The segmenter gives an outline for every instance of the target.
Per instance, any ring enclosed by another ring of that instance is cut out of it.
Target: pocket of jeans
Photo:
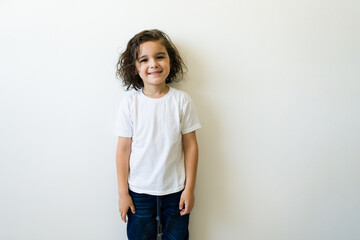
[[[130,192],[130,197],[131,195],[134,205],[135,205],[136,213],[135,215],[138,217],[150,217],[154,215],[156,215],[156,197],[151,195],[134,193],[135,192]]]

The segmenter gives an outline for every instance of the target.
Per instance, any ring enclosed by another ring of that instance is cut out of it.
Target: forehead
[[[161,41],[149,41],[142,43],[139,47],[139,57],[146,55],[151,55],[156,54],[160,52],[164,52],[167,53],[166,47],[165,47]]]

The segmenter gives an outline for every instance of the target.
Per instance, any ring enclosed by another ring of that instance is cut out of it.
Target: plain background
[[[61,0],[0,0],[0,109],[1,113],[0,122],[0,238],[6,240],[75,240],[126,239],[125,226],[118,215],[115,158],[116,137],[112,134],[119,100],[126,94],[115,76],[115,67],[119,53],[125,49],[127,41],[135,34],[143,29],[158,28],[168,33],[180,50],[189,68],[187,79],[176,86],[188,92],[195,102],[203,127],[198,133],[200,157],[196,195],[196,207],[191,215],[190,233],[193,240],[243,239],[248,240],[360,240],[360,17],[360,1],[320,0],[239,0],[178,1],[160,0],[117,1]]]

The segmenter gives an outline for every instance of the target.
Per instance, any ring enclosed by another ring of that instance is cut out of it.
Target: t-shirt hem
[[[119,132],[115,132],[115,136],[121,137],[125,137],[130,138],[132,137],[132,134],[128,133],[129,134]]]
[[[140,194],[146,194],[156,196],[162,196],[170,194],[176,193],[183,190],[184,188],[184,186],[180,186],[176,188],[167,190],[163,190],[159,191],[155,190],[147,190],[135,187],[131,185],[129,185],[129,189],[134,192]]]

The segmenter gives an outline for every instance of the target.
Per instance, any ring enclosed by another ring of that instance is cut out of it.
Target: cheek
[[[141,73],[142,69],[140,65],[136,65],[135,70],[136,74],[137,74]]]
[[[164,66],[165,67],[169,69],[170,71],[171,66],[170,61],[169,61],[165,63]]]

